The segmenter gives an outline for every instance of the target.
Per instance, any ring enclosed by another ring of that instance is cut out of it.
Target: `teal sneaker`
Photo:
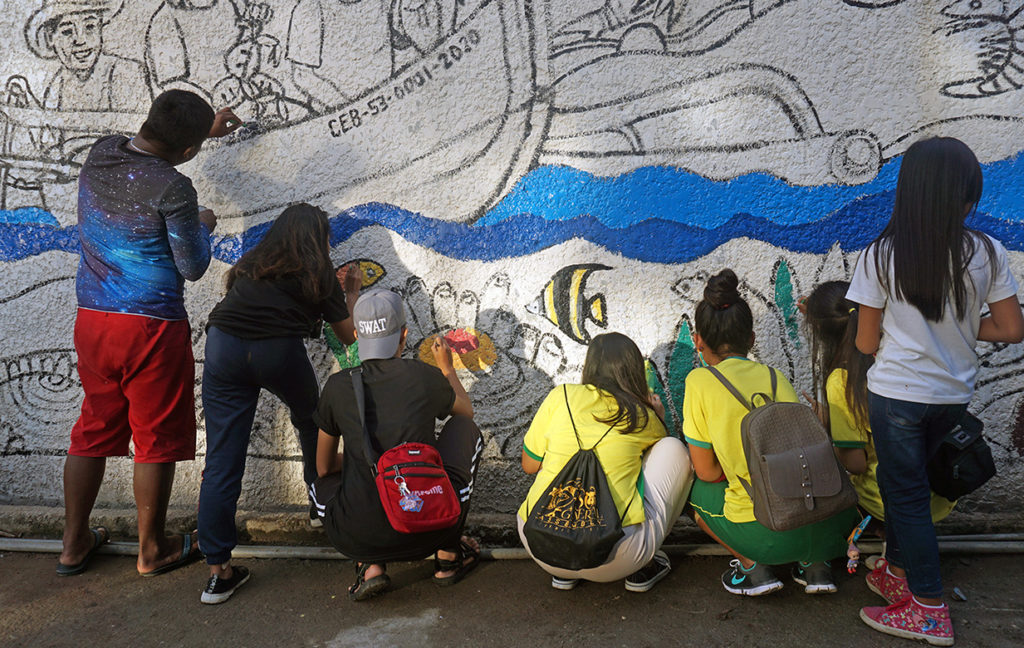
[[[766,594],[782,589],[783,584],[767,566],[756,563],[748,570],[743,568],[739,560],[735,559],[730,562],[730,568],[722,576],[722,583],[726,591],[737,595],[758,596]]]
[[[806,594],[832,594],[837,592],[837,588],[833,580],[831,567],[828,562],[806,563],[800,562],[793,566],[792,577],[795,582],[803,586]]]

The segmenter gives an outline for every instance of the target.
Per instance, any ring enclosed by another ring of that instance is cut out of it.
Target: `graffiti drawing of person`
[[[392,53],[389,26],[390,0],[297,0],[290,17],[285,57],[293,64],[293,80],[317,113],[349,100],[390,76],[392,69]]]
[[[241,39],[243,30],[241,18],[235,5],[228,0],[164,0],[153,14],[146,33],[146,64],[156,90],[163,91],[176,88],[196,92],[212,101],[215,86],[229,75],[225,65],[225,56]]]
[[[295,116],[295,107],[307,108],[299,102],[289,98],[283,85],[278,79],[266,72],[268,66],[277,67],[281,64],[280,41],[275,37],[264,33],[265,26],[273,18],[273,11],[267,3],[248,4],[242,19],[242,34],[239,40],[223,57],[227,76],[220,80],[213,89],[214,101],[219,105],[225,105],[261,123],[283,122]]]
[[[1,207],[10,208],[20,201],[18,194],[30,204],[46,207],[43,189],[45,183],[56,180],[68,180],[66,165],[62,164],[87,147],[99,132],[85,133],[88,127],[78,124],[76,137],[62,129],[46,126],[58,120],[43,115],[41,111],[62,111],[129,112],[148,104],[151,98],[143,67],[139,62],[103,52],[103,28],[120,10],[122,3],[108,0],[43,0],[42,5],[32,13],[25,25],[24,33],[29,50],[42,59],[56,59],[61,66],[49,76],[41,96],[34,93],[25,76],[15,75],[7,80],[3,101],[7,106],[40,111],[22,121],[4,117],[0,153],[5,158],[13,156],[21,159],[3,165]]]
[[[148,104],[150,97],[143,67],[139,62],[103,52],[102,29],[118,11],[123,3],[106,0],[44,0],[43,5],[30,16],[25,28],[25,35],[30,49],[41,58],[58,60],[62,66],[49,78],[40,102],[41,107],[49,109],[70,109],[104,111],[131,111]]]

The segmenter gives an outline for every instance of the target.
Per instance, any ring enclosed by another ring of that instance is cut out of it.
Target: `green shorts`
[[[847,548],[846,538],[861,519],[855,507],[825,520],[799,528],[781,532],[773,531],[755,521],[740,523],[728,521],[723,512],[727,482],[708,483],[697,479],[693,485],[690,497],[691,504],[713,533],[721,542],[741,555],[757,562],[770,565],[784,564],[797,561],[819,562],[845,555]]]

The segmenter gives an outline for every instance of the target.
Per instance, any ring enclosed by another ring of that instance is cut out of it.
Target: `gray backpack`
[[[750,483],[739,480],[753,502],[754,516],[759,523],[773,531],[786,531],[824,520],[857,504],[857,493],[835,455],[828,433],[811,408],[800,403],[776,402],[777,377],[774,369],[770,368],[772,394],[754,393],[749,401],[714,367],[707,368],[748,410],[741,423],[741,438],[750,476]],[[758,406],[753,403],[759,396],[764,403]]]

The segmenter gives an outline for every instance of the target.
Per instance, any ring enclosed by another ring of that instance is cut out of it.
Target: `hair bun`
[[[710,278],[704,291],[704,298],[713,308],[722,310],[741,300],[738,290],[738,277],[731,269],[726,268]]]

